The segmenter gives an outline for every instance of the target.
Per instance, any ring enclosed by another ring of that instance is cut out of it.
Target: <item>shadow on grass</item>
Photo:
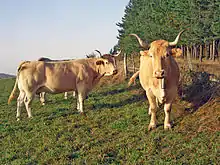
[[[133,85],[129,87],[125,87],[121,89],[116,89],[108,91],[97,93],[94,94],[96,95],[100,95],[104,96],[108,95],[112,95],[125,92],[128,91],[129,91],[142,88],[140,85],[141,84],[135,84],[137,85]]]
[[[70,115],[77,114],[79,114],[79,112],[70,108],[57,108],[56,110],[52,112],[48,117],[47,115],[47,120],[52,120],[56,118],[62,117],[66,117]]]
[[[210,74],[206,72],[202,72],[188,71],[183,77],[183,84],[181,94],[182,92],[182,99],[191,103],[192,105],[191,109],[193,112],[197,110],[200,107],[205,104],[213,97],[216,97],[213,95],[216,95],[216,91],[219,90],[219,85],[220,83],[219,78],[212,74]]]
[[[142,94],[137,94],[139,95],[133,95],[129,98],[125,100],[120,101],[112,104],[106,103],[108,104],[104,103],[100,103],[93,105],[93,110],[98,110],[104,108],[109,108],[109,109],[122,107],[127,105],[130,104],[141,101],[146,101],[146,96]]]

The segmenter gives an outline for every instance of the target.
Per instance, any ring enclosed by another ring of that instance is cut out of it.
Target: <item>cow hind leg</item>
[[[31,110],[30,105],[34,97],[34,94],[32,93],[27,93],[26,96],[25,101],[24,101],[28,116],[28,118],[32,118]]]
[[[76,91],[73,91],[73,97],[76,97]]]
[[[149,106],[149,112],[151,116],[151,118],[150,123],[148,127],[148,131],[149,131],[156,128],[157,123],[156,114],[157,106],[156,102],[156,98],[151,92],[147,91],[146,94],[150,105]]]
[[[25,92],[24,91],[20,91],[20,93],[17,99],[17,112],[16,117],[18,122],[20,120],[21,108],[24,102],[25,96]]]
[[[65,92],[64,95],[64,99],[67,100],[68,98],[68,92]]]
[[[45,105],[45,96],[46,92],[41,92],[40,95],[40,99],[41,105]]]

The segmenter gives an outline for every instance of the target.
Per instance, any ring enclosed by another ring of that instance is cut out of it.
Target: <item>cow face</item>
[[[153,77],[161,79],[164,78],[168,70],[169,62],[170,58],[169,54],[167,50],[168,50],[168,42],[163,40],[158,40],[153,42],[152,41],[150,48],[148,52],[148,54],[152,61]]]
[[[105,58],[100,58],[100,59],[96,61],[96,65],[98,66],[98,71],[100,74],[104,74],[104,76],[108,76],[117,74],[117,69],[114,59],[115,61],[114,57],[110,57],[112,58],[107,59],[109,58],[103,59]]]
[[[180,56],[182,54],[182,50],[178,48],[171,48],[173,47],[169,46],[169,42],[164,40],[158,40],[151,43],[150,48],[149,50],[141,51],[140,52],[141,55],[144,56],[149,56],[152,61],[153,73],[153,77],[156,78],[161,79],[165,77],[166,77],[167,73],[169,70],[170,63],[171,58]]]
[[[163,40],[157,40],[152,42],[149,47],[149,45],[141,39],[135,34],[129,34],[136,37],[139,43],[143,48],[147,49],[149,48],[149,50],[141,51],[140,54],[145,56],[149,56],[152,61],[153,77],[155,78],[162,79],[165,77],[166,77],[168,70],[169,72],[169,68],[170,62],[172,57],[180,56],[182,53],[182,51],[180,49],[176,48],[171,48],[177,44],[181,34],[184,32],[182,30],[177,36],[175,40],[176,41],[170,42]]]

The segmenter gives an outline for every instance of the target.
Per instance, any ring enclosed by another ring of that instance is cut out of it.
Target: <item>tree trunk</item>
[[[193,69],[190,55],[190,51],[188,46],[186,46],[187,52],[187,57],[188,65],[191,72]]]
[[[132,53],[132,59],[133,71],[135,74],[135,64],[134,57],[134,53]]]
[[[219,38],[216,42],[216,59],[219,60],[219,45],[220,41]]]
[[[215,44],[215,40],[213,40],[213,47],[212,54],[213,52],[212,59],[214,62],[215,60],[215,51],[216,53],[215,49],[216,45]]]
[[[198,56],[197,46],[198,45],[194,45],[194,49],[195,59],[196,61]]]
[[[199,61],[202,62],[202,58],[203,50],[203,45],[201,43],[200,47],[199,56]]]
[[[204,55],[206,59],[207,61],[208,59],[207,46],[207,45],[205,42],[204,47]]]
[[[125,52],[124,55],[124,75],[126,79],[127,77],[127,70],[128,72],[127,65],[127,56]]]
[[[209,60],[212,60],[213,56],[213,47],[211,42],[209,45],[209,53],[210,57],[209,55]]]
[[[184,58],[184,47],[185,46],[181,45],[182,55],[183,60]]]

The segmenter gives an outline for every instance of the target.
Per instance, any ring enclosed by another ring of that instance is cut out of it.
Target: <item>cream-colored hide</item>
[[[140,59],[140,70],[133,75],[128,83],[131,84],[139,74],[141,84],[145,91],[150,105],[149,110],[149,114],[151,114],[151,120],[147,130],[150,130],[156,128],[157,121],[156,119],[157,101],[164,104],[165,119],[164,120],[164,129],[171,129],[170,118],[170,114],[173,100],[176,96],[179,79],[180,74],[178,66],[174,58],[181,55],[182,51],[176,48],[173,48],[177,43],[183,31],[177,35],[177,36],[174,42],[169,42],[165,40],[157,40],[152,42],[149,46],[135,34],[130,34],[136,37],[139,43],[142,47],[147,50],[140,51],[141,56]]]
[[[24,102],[29,118],[32,117],[31,111],[30,104],[34,97],[36,93],[46,92],[47,93],[60,93],[70,91],[76,91],[77,95],[77,108],[80,113],[83,113],[83,101],[86,97],[88,93],[99,81],[103,76],[113,75],[117,73],[117,70],[114,57],[110,56],[105,58],[99,58],[83,59],[64,61],[30,61],[22,62],[19,66],[16,81],[14,87],[8,100],[8,104],[14,96],[18,85],[20,93],[17,99],[17,120],[20,120],[21,107]]]

